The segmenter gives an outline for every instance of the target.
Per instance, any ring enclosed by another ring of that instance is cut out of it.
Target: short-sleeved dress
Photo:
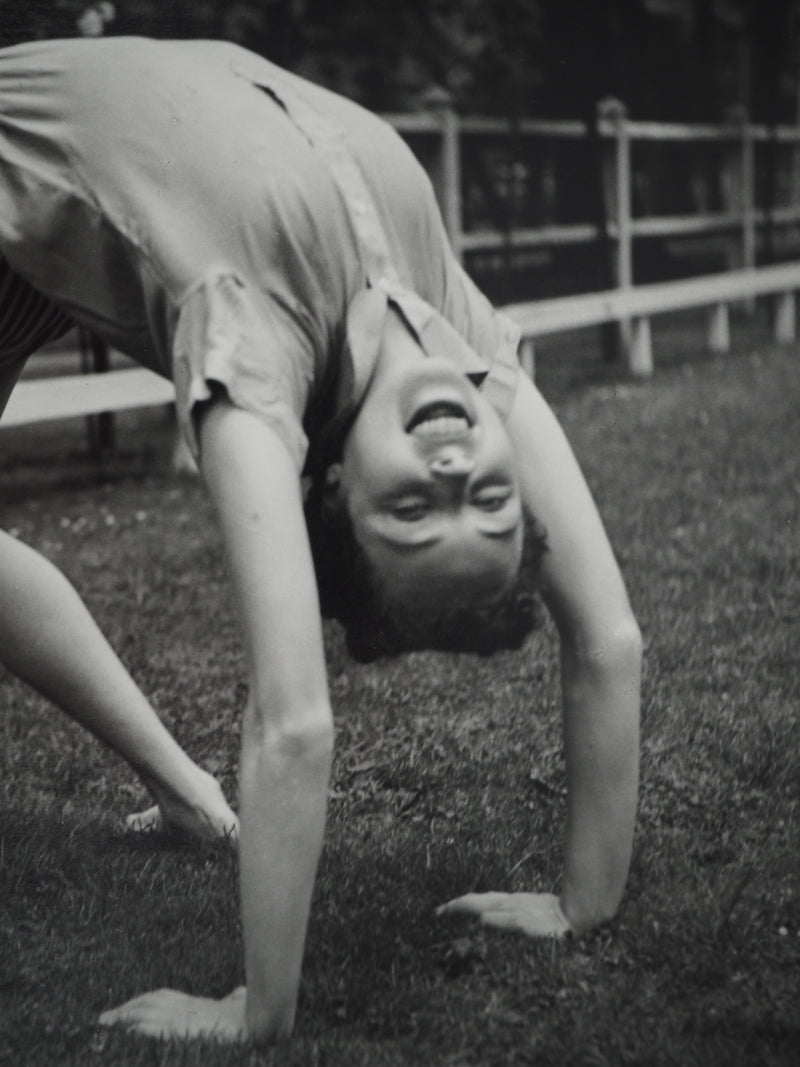
[[[310,439],[343,403],[356,403],[369,368],[348,366],[347,311],[365,287],[382,286],[427,350],[453,356],[505,415],[516,387],[518,331],[491,307],[457,264],[449,248],[430,183],[406,145],[388,124],[353,103],[311,84],[230,43],[113,38],[36,42],[0,51],[0,254],[8,266],[64,317],[81,323],[142,364],[174,380],[180,423],[195,450],[192,411],[220,384],[235,402],[274,426],[301,471]],[[20,349],[4,343],[0,307],[0,367],[20,358]]]

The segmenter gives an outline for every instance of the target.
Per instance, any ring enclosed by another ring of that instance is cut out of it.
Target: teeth
[[[438,416],[420,423],[411,431],[417,436],[435,438],[462,434],[469,429],[469,424],[467,419],[463,417],[447,416]]]
[[[426,405],[417,411],[407,428],[407,432],[414,432],[419,426],[446,420],[460,424],[464,422],[469,426],[470,422],[467,414],[459,404],[445,401]]]

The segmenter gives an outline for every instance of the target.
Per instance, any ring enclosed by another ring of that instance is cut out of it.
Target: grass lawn
[[[218,996],[242,981],[235,859],[223,847],[189,848],[154,837],[130,841],[119,829],[123,815],[146,802],[131,774],[89,737],[7,675],[0,675],[0,1062],[27,1067],[262,1064],[436,1067],[471,1065],[796,1065],[800,1040],[800,905],[798,829],[800,782],[800,359],[797,351],[772,348],[752,325],[732,357],[705,358],[692,317],[659,328],[656,377],[649,383],[618,382],[581,337],[541,345],[540,385],[552,400],[587,474],[625,573],[646,644],[640,813],[629,889],[617,920],[607,929],[563,944],[529,942],[432,915],[436,904],[471,889],[553,888],[559,875],[564,805],[555,639],[548,623],[523,653],[486,660],[425,654],[366,668],[348,663],[337,631],[326,632],[338,734],[328,830],[312,912],[296,1036],[279,1054],[203,1044],[171,1045],[94,1030],[97,1013],[146,989],[167,986]],[[42,550],[70,575],[124,660],[184,746],[235,795],[239,716],[245,698],[242,664],[217,533],[198,485],[167,473],[168,425],[159,414],[120,419],[119,454],[100,468],[84,457],[81,426],[0,432],[0,524]]]

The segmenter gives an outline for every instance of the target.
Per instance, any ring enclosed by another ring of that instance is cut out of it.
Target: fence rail
[[[651,316],[672,311],[708,306],[707,345],[712,352],[727,352],[730,348],[729,306],[733,303],[766,295],[774,295],[773,334],[776,342],[786,344],[796,340],[796,294],[800,287],[800,261],[776,266],[730,272],[670,282],[506,306],[505,311],[520,324],[523,339],[521,357],[526,370],[534,376],[534,339],[553,333],[611,322],[625,324],[625,344],[629,369],[635,376],[646,377],[653,373],[653,358],[650,323]]]
[[[126,368],[94,374],[75,374],[21,381],[16,385],[0,422],[0,429],[39,422],[116,412],[151,406],[167,405],[175,401],[175,393],[171,382],[144,368]]]

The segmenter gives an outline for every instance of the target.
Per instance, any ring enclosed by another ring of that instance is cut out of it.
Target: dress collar
[[[337,409],[359,407],[372,381],[390,306],[395,308],[408,329],[427,356],[436,356],[446,358],[479,388],[484,384],[489,372],[487,364],[441,314],[418,295],[392,280],[381,278],[376,286],[361,291],[352,302],[348,311],[345,347],[337,393]]]

